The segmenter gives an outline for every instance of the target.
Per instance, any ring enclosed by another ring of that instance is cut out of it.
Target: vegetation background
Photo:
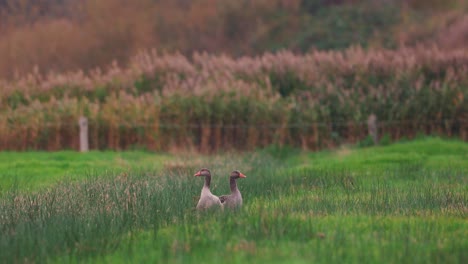
[[[373,0],[363,1],[339,0],[330,1],[320,0],[227,1],[223,0],[165,1],[146,0],[58,1],[5,1],[0,1],[0,90],[0,150],[44,150],[78,149],[77,121],[80,116],[88,116],[90,127],[90,144],[92,149],[121,149],[144,148],[152,150],[170,150],[191,149],[207,153],[227,149],[252,149],[272,144],[289,145],[315,150],[360,141],[367,136],[366,120],[370,114],[376,114],[381,135],[394,140],[423,133],[468,138],[468,51],[466,47],[468,32],[466,1]]]
[[[131,57],[140,50],[155,48],[161,51],[180,52],[188,57],[195,51],[204,51],[214,54],[228,54],[233,56],[254,55],[268,51],[287,49],[297,52],[306,52],[312,49],[343,49],[355,44],[367,48],[395,48],[418,45],[436,45],[446,49],[465,47],[468,43],[468,28],[467,3],[463,0],[262,0],[251,1],[205,0],[179,0],[173,1],[151,0],[81,0],[0,0],[0,77],[11,79],[33,71],[36,66],[41,73],[70,71],[81,69],[85,71],[109,65],[113,60],[125,67]]]

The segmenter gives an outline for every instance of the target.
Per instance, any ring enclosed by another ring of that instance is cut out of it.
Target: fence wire
[[[290,123],[280,124],[237,124],[189,123],[185,124],[165,123],[131,123],[127,122],[109,123],[102,123],[94,121],[88,121],[88,126],[101,127],[114,127],[137,128],[143,127],[152,128],[228,128],[291,128],[308,128],[316,126],[321,127],[345,127],[353,125],[366,126],[368,125],[368,121],[345,121],[323,122]],[[454,120],[448,119],[438,120],[435,119],[431,120],[424,120],[420,121],[410,120],[378,120],[375,124],[379,127],[402,125],[446,125],[459,124],[463,125],[468,124],[468,120]],[[55,123],[27,124],[21,124],[9,123],[10,127],[32,128],[43,127],[72,127],[79,128],[78,122],[68,122],[66,123],[59,122]]]

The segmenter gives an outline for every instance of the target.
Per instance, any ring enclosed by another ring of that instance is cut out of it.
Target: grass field
[[[0,190],[6,190],[14,186],[21,189],[35,190],[55,184],[63,180],[76,180],[85,178],[95,175],[101,176],[106,175],[116,175],[130,171],[148,171],[161,170],[165,161],[169,161],[169,155],[144,152],[91,152],[84,155],[78,152],[66,151],[60,152],[0,152]]]
[[[359,148],[341,148],[337,150],[317,153],[306,153],[291,149],[269,148],[250,153],[234,153],[215,156],[176,156],[143,152],[118,153],[114,152],[95,152],[84,154],[69,152],[47,153],[0,153],[0,263],[26,262],[179,263],[442,263],[468,263],[468,144],[460,141],[427,138],[383,147]],[[238,182],[244,198],[244,207],[239,212],[215,212],[200,214],[194,211],[203,180],[192,176],[200,166],[209,167],[214,175],[212,191],[217,195],[228,193],[228,173],[235,168],[240,170],[248,176]]]

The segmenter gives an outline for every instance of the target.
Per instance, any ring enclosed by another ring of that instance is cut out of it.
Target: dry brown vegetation
[[[388,133],[392,138],[411,137],[418,133],[437,134],[467,138],[468,49],[446,51],[434,47],[430,49],[373,50],[368,52],[360,48],[351,48],[342,52],[315,51],[300,56],[287,51],[255,57],[234,58],[227,56],[216,56],[203,53],[188,57],[178,54],[143,52],[133,58],[129,67],[120,67],[115,64],[104,71],[97,70],[88,75],[81,71],[43,76],[37,73],[13,82],[4,82],[1,87],[0,145],[0,149],[49,149],[78,148],[77,121],[79,116],[84,115],[90,119],[91,148],[108,149],[125,149],[139,145],[154,150],[185,149],[190,148],[205,152],[230,148],[247,149],[273,144],[298,146],[308,149],[317,149],[360,140],[367,135],[366,118],[374,112],[380,121],[380,133]]]
[[[194,1],[110,0],[88,1],[70,1],[68,8],[62,7],[60,12],[53,12],[52,5],[46,5],[47,1],[37,2],[24,0],[24,7],[12,1],[7,1],[12,8],[4,8],[0,21],[4,26],[0,28],[2,35],[0,42],[0,76],[9,79],[32,71],[35,66],[43,73],[50,71],[63,72],[63,70],[91,69],[95,67],[105,65],[114,60],[125,64],[129,57],[141,49],[156,47],[161,50],[186,52],[196,51],[245,53],[253,51],[250,45],[238,45],[245,41],[252,41],[274,25],[262,20],[282,7],[292,15],[296,12],[300,1],[296,0],[250,1],[234,1],[200,0]],[[286,22],[288,27],[293,26],[293,22]],[[294,20],[292,16],[289,20]]]
[[[190,57],[194,51],[234,55],[252,55],[281,48],[304,52],[314,47],[325,49],[359,44],[364,46],[409,45],[428,42],[437,43],[444,47],[464,47],[466,43],[466,4],[462,0],[432,1],[414,0],[408,1],[398,0],[384,1],[390,8],[384,7],[381,1],[335,0],[331,1],[281,0],[234,1],[222,0],[163,1],[147,0],[86,0],[82,1],[66,0],[0,0],[0,78],[12,79],[19,78],[37,68],[40,73],[63,72],[80,69],[86,71],[109,64],[114,60],[124,66],[134,54],[141,50],[153,48],[171,52],[179,52]]]

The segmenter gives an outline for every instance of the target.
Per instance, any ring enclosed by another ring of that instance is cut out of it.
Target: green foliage
[[[16,109],[18,106],[23,105],[27,105],[28,103],[28,102],[22,92],[17,90],[18,91],[15,91],[10,95],[6,98],[6,104],[13,109]]]
[[[316,12],[322,8],[324,8],[324,3],[325,5],[327,1],[325,0],[302,0],[301,3],[301,8],[311,14],[315,14]]]
[[[94,89],[90,92],[90,96],[89,97],[92,101],[93,99],[101,103],[104,102],[106,98],[109,94],[109,93],[106,88],[107,87],[101,86]]]
[[[387,133],[385,134],[380,138],[379,143],[380,145],[385,146],[391,144],[392,141],[390,135]]]
[[[300,149],[285,145],[286,146],[281,146],[276,144],[272,144],[272,145],[266,147],[262,149],[261,148],[261,153],[264,153],[271,156],[272,157],[277,159],[282,160],[295,156],[299,153],[300,153]]]
[[[366,136],[363,140],[359,141],[357,145],[360,147],[366,147],[373,146],[374,144],[374,142],[372,136],[368,135],[369,136]]]
[[[162,74],[156,74],[154,77],[150,78],[148,76],[144,75],[134,82],[134,86],[136,90],[136,95],[141,95],[146,93],[150,93],[154,91],[158,91],[160,94],[161,92],[164,84],[162,80]]]
[[[273,72],[268,75],[270,79],[272,87],[274,87],[282,97],[287,97],[296,93],[299,91],[303,91],[309,88],[306,83],[302,80],[294,73],[290,71],[283,73],[277,73]]]
[[[323,7],[321,3],[313,4],[315,1],[303,1],[309,3],[307,9],[312,9],[314,14],[306,18],[303,26],[303,30],[298,33],[295,41],[302,51],[306,51],[313,47],[320,49],[342,49],[354,45],[359,45],[367,48],[370,41],[380,32],[384,32],[381,37],[381,41],[384,47],[391,48],[396,46],[395,40],[388,33],[399,21],[397,7],[389,4],[384,4],[379,6],[362,4],[335,5]]]

